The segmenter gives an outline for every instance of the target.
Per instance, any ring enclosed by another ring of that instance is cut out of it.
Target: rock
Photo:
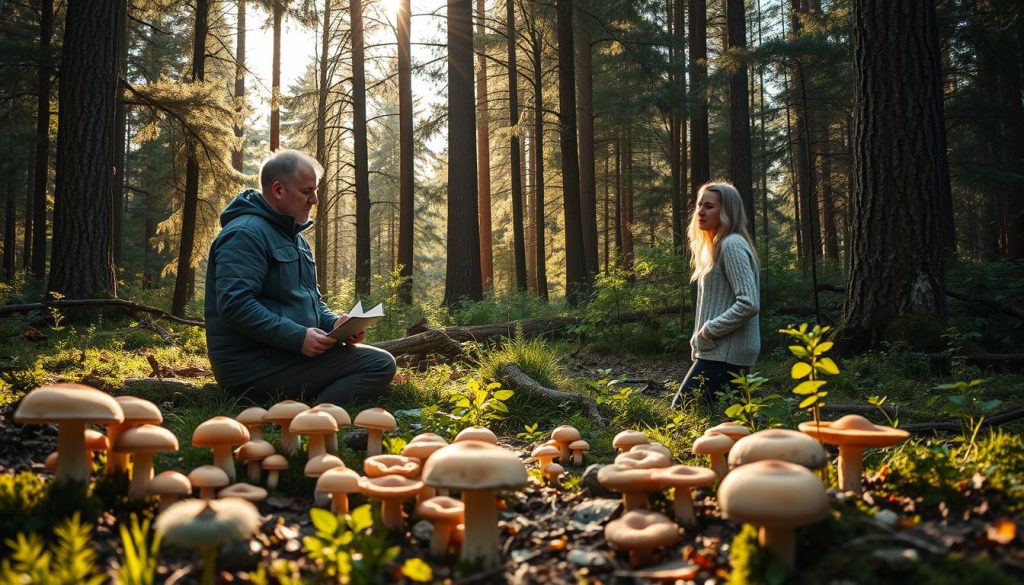
[[[890,527],[895,527],[899,520],[899,516],[891,510],[884,509],[877,512],[873,518],[881,524]]]
[[[426,520],[420,520],[413,525],[412,529],[412,533],[415,538],[421,541],[430,542],[433,531],[433,524]]]
[[[610,565],[611,561],[605,553],[594,551],[590,551],[579,549],[572,549],[567,556],[567,561],[577,567],[587,567],[591,568],[604,567]]]
[[[368,435],[367,431],[363,430],[352,430],[343,436],[343,440],[346,446],[353,451],[364,451],[367,449]]]
[[[621,501],[617,499],[595,498],[583,502],[574,506],[570,511],[570,518],[573,526],[583,532],[601,530],[609,519],[621,505]]]
[[[884,565],[888,568],[895,571],[902,572],[908,571],[916,564],[920,562],[920,556],[917,550],[912,548],[881,548],[871,552],[871,559]]]
[[[598,471],[605,465],[597,464],[592,464],[586,468],[582,475],[580,484],[583,489],[587,490],[588,494],[593,497],[606,498],[614,498],[619,495],[609,490],[600,484],[597,479]]]

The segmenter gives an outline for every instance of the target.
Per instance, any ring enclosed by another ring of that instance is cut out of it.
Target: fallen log
[[[568,401],[580,404],[584,409],[587,416],[597,424],[602,426],[606,424],[605,419],[600,415],[595,399],[583,395],[545,387],[534,380],[514,364],[503,364],[500,369],[502,376],[502,382],[511,389],[528,393],[547,401],[558,403]]]
[[[914,434],[927,434],[939,432],[961,432],[962,428],[959,420],[946,420],[921,423],[913,423],[900,425],[900,428]],[[982,427],[988,427],[1001,425],[1019,420],[1024,419],[1024,408],[1018,408],[1018,409],[1007,411],[987,417],[983,423]]]
[[[24,313],[37,310],[85,307],[115,307],[137,312],[150,313],[175,322],[200,327],[205,327],[205,323],[201,320],[178,317],[160,308],[122,299],[64,299],[35,303],[31,303],[4,305],[0,306],[0,317],[16,313]]]
[[[460,343],[453,339],[442,330],[429,329],[421,333],[401,338],[371,343],[370,345],[386,350],[396,357],[406,355],[417,354],[424,355],[433,353],[449,356],[454,356],[460,354],[462,349]]]

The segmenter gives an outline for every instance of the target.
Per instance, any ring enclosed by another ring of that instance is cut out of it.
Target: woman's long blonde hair
[[[687,230],[692,267],[691,282],[695,282],[710,272],[718,259],[722,240],[727,236],[735,233],[745,237],[754,256],[754,262],[758,262],[756,251],[747,227],[747,219],[742,200],[738,191],[732,184],[721,181],[713,181],[700,186],[697,195],[698,202],[701,195],[709,191],[717,192],[720,196],[721,206],[719,217],[720,224],[716,233],[712,234],[699,228],[698,219],[699,207],[695,204]]]

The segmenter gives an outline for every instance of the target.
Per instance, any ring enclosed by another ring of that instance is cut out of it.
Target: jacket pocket
[[[317,285],[316,278],[316,271],[314,258],[311,250],[303,248],[300,252],[300,262],[302,265],[302,274],[301,276],[304,286],[314,291]]]
[[[275,283],[278,289],[274,295],[281,299],[287,291],[296,289],[300,282],[300,273],[299,250],[293,246],[282,246],[272,250],[271,254],[274,260],[273,273],[270,280]]]
[[[702,352],[706,352],[713,351],[717,346],[716,342],[706,340],[697,335],[693,335],[692,344],[694,348],[698,351]]]

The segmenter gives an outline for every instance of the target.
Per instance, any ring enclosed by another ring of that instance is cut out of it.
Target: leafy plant
[[[968,382],[961,381],[935,386],[936,390],[951,391],[955,393],[946,397],[946,402],[942,409],[943,413],[959,419],[961,426],[961,436],[956,439],[968,445],[963,454],[965,461],[973,449],[979,432],[987,415],[991,413],[1003,403],[998,399],[985,399],[981,386],[984,381],[980,379],[975,379]],[[931,406],[938,397],[933,397],[929,402]]]
[[[54,331],[62,331],[64,328],[61,324],[65,318],[59,308],[50,306],[48,310],[52,319],[54,320],[54,325],[50,328]],[[63,294],[56,291],[50,291],[49,295],[52,301],[59,301],[64,298]]]
[[[159,534],[153,533],[152,539],[149,538],[151,521],[147,518],[140,523],[136,515],[132,514],[130,518],[130,528],[123,523],[119,526],[119,530],[124,550],[124,558],[117,576],[117,584],[122,585],[153,585],[156,581],[156,572],[158,565],[158,555],[161,539]]]
[[[38,585],[100,585],[107,579],[97,568],[95,551],[88,546],[91,539],[92,525],[81,522],[80,514],[76,513],[55,528],[56,541],[47,548],[38,534],[19,533],[15,539],[8,539],[6,543],[12,553],[0,566],[0,585],[10,585],[30,583]]]
[[[887,396],[872,395],[868,399],[868,403],[876,407],[876,408],[886,420],[888,425],[894,428],[899,427],[899,420],[898,416],[890,415],[883,405],[887,400]]]
[[[470,378],[467,383],[467,393],[459,396],[454,403],[455,409],[452,414],[457,417],[464,426],[486,426],[489,422],[501,420],[504,414],[509,413],[505,402],[514,395],[514,391],[501,388],[501,384],[497,382],[484,384],[477,380]]]
[[[763,396],[758,395],[758,389],[769,380],[756,372],[741,371],[729,381],[738,389],[738,402],[727,407],[724,414],[755,432],[759,427],[759,415],[763,410],[771,408],[773,402],[781,401],[782,397],[777,394],[770,394]]]
[[[821,376],[831,376],[839,374],[839,368],[831,358],[823,355],[833,348],[834,343],[824,339],[826,333],[831,327],[816,325],[808,331],[808,324],[804,323],[797,327],[791,326],[778,331],[783,334],[794,338],[800,343],[788,346],[789,351],[798,359],[791,369],[791,379],[802,380],[793,390],[793,394],[804,397],[798,405],[798,409],[810,409],[816,425],[820,423],[820,407],[824,404],[823,399],[829,393],[821,388],[828,382]]]
[[[534,423],[531,425],[524,425],[524,431],[516,434],[516,438],[532,443],[536,443],[541,442],[547,439],[548,433],[544,430],[538,430],[539,423]]]

